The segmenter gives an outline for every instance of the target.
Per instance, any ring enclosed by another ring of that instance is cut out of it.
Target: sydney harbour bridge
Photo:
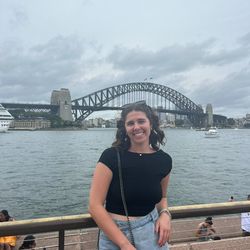
[[[166,86],[149,82],[135,82],[131,83],[121,84],[99,90],[83,97],[71,100],[71,99],[68,89],[61,89],[62,92],[53,90],[50,104],[39,104],[17,103],[2,103],[3,106],[11,111],[11,109],[22,109],[32,111],[44,111],[59,115],[62,119],[67,120],[73,119],[75,121],[81,122],[94,112],[106,110],[121,110],[124,105],[142,100],[159,112],[184,115],[188,118],[193,125],[198,127],[203,125],[207,115],[201,107],[182,94],[175,90]],[[226,117],[217,115],[217,118],[222,120]]]

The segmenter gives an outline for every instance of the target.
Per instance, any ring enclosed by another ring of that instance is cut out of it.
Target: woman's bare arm
[[[171,227],[171,215],[165,212],[160,214],[158,219],[156,223],[155,229],[158,234],[159,234],[159,238],[158,242],[159,246],[163,246],[168,240],[169,242]],[[169,175],[166,176],[166,177],[162,179],[161,183],[162,193],[162,198],[161,200],[156,206],[159,212],[163,209],[167,209],[168,208],[167,195],[167,189],[169,181]]]
[[[90,190],[89,205],[89,212],[97,224],[99,228],[103,230],[110,240],[114,242],[118,246],[122,249],[131,250],[135,249],[126,237],[117,226],[113,221],[104,206],[105,201],[108,190],[112,179],[112,171],[104,164],[99,162],[97,165],[94,173]]]

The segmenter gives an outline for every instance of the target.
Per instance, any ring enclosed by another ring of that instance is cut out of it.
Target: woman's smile
[[[149,138],[151,131],[151,125],[149,120],[145,114],[144,112],[138,111],[133,111],[129,113],[128,114],[126,118],[125,125],[127,136],[128,136],[130,140],[132,145],[134,144],[141,143],[149,144]]]
[[[135,131],[133,134],[137,136],[143,135],[144,133],[144,132],[140,130],[141,131]]]

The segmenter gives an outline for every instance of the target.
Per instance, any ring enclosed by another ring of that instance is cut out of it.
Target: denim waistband
[[[147,223],[151,221],[156,221],[158,217],[158,213],[157,208],[154,208],[150,213],[145,216],[139,218],[134,220],[130,220],[131,228],[133,229],[135,228],[144,226]],[[114,219],[114,222],[118,225],[120,229],[122,229],[126,230],[128,227],[128,223],[127,221],[123,221]]]

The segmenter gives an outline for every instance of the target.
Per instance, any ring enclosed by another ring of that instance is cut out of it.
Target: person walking
[[[158,116],[153,112],[152,108],[144,102],[138,102],[125,106],[121,113],[121,117],[117,124],[116,138],[111,147],[104,150],[100,157],[95,169],[90,190],[89,203],[89,212],[101,230],[99,242],[98,246],[100,250],[135,250],[154,250],[158,249],[167,250],[171,226],[171,215],[168,209],[167,196],[167,189],[169,182],[169,178],[172,167],[172,159],[169,154],[160,149],[160,145],[164,144],[165,134],[160,128]],[[124,190],[124,196],[127,208],[124,207],[121,195],[120,186],[118,164],[119,166],[119,156],[121,161],[122,179]],[[119,155],[116,154],[118,149]]]

